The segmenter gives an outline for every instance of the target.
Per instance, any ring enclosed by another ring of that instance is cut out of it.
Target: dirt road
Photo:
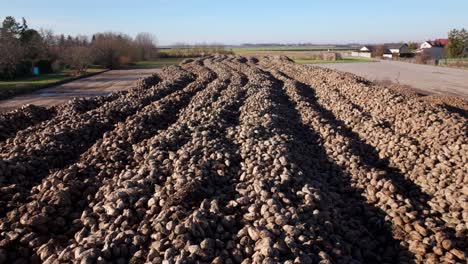
[[[135,81],[142,77],[149,75],[159,70],[154,68],[152,69],[143,69],[113,70],[91,77],[79,80],[45,89],[40,90],[33,93],[17,96],[10,99],[0,101],[0,112],[12,110],[20,107],[26,104],[32,104],[42,106],[49,106],[63,103],[75,97],[89,97],[93,96],[106,95],[114,91],[119,91],[129,89]]]
[[[385,80],[398,81],[399,83],[409,85],[421,92],[427,94],[435,94],[452,95],[468,97],[468,70],[447,68],[432,66],[390,61],[379,61],[381,62],[363,63],[348,63],[326,64],[317,64],[319,66],[352,73],[371,80]]]

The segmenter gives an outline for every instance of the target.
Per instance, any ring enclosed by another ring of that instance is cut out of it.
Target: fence
[[[353,51],[351,54],[351,56],[355,57],[359,57],[370,58],[372,57],[372,54],[369,52],[365,52]]]
[[[441,66],[454,67],[468,68],[468,58],[461,58],[457,59],[440,59],[437,63]]]
[[[411,58],[393,57],[391,60],[404,62],[417,64],[434,65],[438,65],[436,59],[426,59],[417,57]]]

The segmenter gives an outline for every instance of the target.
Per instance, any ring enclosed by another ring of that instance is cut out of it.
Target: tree
[[[20,28],[20,32],[21,36],[27,29],[28,31],[28,27],[26,19],[23,17],[22,20],[22,24]]]
[[[377,57],[382,57],[387,50],[386,46],[384,45],[378,45],[375,49],[374,56]]]
[[[80,75],[86,73],[86,71],[88,67],[91,63],[92,61],[92,57],[91,48],[90,48],[86,46],[72,46],[74,47],[69,47],[66,51],[66,55],[64,58],[65,63],[72,69],[75,71],[76,75]]]
[[[22,31],[22,26],[17,22],[15,18],[11,16],[7,16],[2,23],[2,27],[0,32],[2,37],[10,37],[19,38]]]
[[[417,50],[419,47],[418,43],[414,42],[409,42],[408,44],[408,48],[411,50]]]
[[[24,53],[20,40],[19,40],[22,27],[20,25],[15,19],[14,17],[8,16],[4,20],[0,29],[0,77],[7,78],[11,79],[15,77],[17,66],[21,61],[23,57]]]
[[[459,58],[468,57],[468,32],[465,28],[460,29],[462,30],[454,29],[449,32],[449,43],[446,48],[446,52],[449,57],[454,58]]]
[[[150,33],[142,32],[144,33],[138,33],[134,40],[135,44],[137,47],[138,52],[137,54],[138,60],[150,60],[156,58],[158,52],[157,47],[156,40],[155,36]]]
[[[41,35],[36,30],[32,29],[27,29],[22,33],[20,38],[20,42],[24,49],[24,60],[26,60],[32,63],[33,63],[42,57],[45,53],[45,48],[43,44],[43,40]]]
[[[111,32],[105,33],[99,33],[95,34],[95,39],[92,45],[92,51],[93,57],[96,63],[102,65],[106,66],[108,68],[112,69],[128,63],[134,58],[135,50],[132,45],[132,39],[128,36],[123,34],[119,34]]]
[[[24,55],[23,54],[23,49],[21,48],[19,40],[15,38],[9,37],[4,37],[2,36],[0,40],[0,78],[5,78],[10,79],[14,78],[16,74],[17,66],[22,59]]]

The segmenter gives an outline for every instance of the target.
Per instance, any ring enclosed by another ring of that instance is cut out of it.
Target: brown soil
[[[430,105],[354,75],[317,67],[300,66],[282,57],[247,58],[236,56],[214,56],[184,62],[180,65],[165,68],[157,74],[141,81],[131,89],[110,95],[72,101],[52,108],[28,107],[0,115],[0,263],[307,263],[466,263],[468,160],[467,119],[442,107]]]

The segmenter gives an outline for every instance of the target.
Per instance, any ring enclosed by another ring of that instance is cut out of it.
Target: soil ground
[[[401,62],[387,61],[381,61],[370,63],[353,63],[331,64],[316,64],[314,65],[347,72],[349,72],[371,80],[380,80],[378,81],[388,80],[402,84],[409,85],[424,94],[430,94],[453,95],[457,96],[468,97],[468,70],[456,69],[425,65],[413,64]]]
[[[9,111],[20,107],[26,104],[33,104],[41,106],[49,106],[63,103],[75,97],[87,97],[101,95],[106,95],[112,92],[124,90],[131,88],[134,82],[138,80],[139,78],[148,76],[158,71],[156,68],[146,68],[142,69],[137,69],[115,70],[110,71],[88,78],[83,79],[41,90],[28,94],[17,96],[10,99],[0,101],[0,112]]]
[[[297,64],[286,58],[248,58],[237,56],[210,56],[161,69],[156,76],[146,78],[127,92],[72,101],[55,107],[26,107],[0,116],[0,263],[360,263],[466,263],[468,240],[466,205],[467,200],[468,119],[348,73]]]

